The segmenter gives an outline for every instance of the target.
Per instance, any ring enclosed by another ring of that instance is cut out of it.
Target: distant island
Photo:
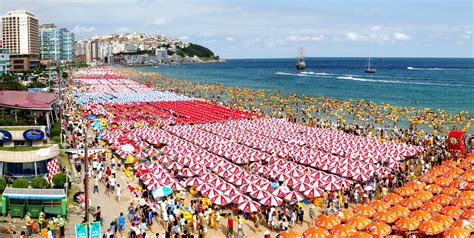
[[[84,39],[76,41],[76,52],[79,57],[82,55],[84,63],[97,63],[118,64],[130,66],[145,65],[176,64],[201,63],[204,62],[217,62],[221,59],[211,50],[204,46],[179,39],[172,39],[162,35],[158,35],[139,33],[129,33],[113,34],[101,36],[96,36],[89,39]]]

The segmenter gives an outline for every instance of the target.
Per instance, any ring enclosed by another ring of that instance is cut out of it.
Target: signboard
[[[101,238],[100,226],[100,222],[94,222],[90,223],[90,238]]]
[[[85,224],[76,224],[75,227],[76,238],[87,238],[87,225]]]
[[[466,152],[466,147],[464,143],[466,136],[464,131],[450,131],[448,137],[448,150],[455,153],[457,152],[463,154],[461,155],[465,155],[467,151]]]
[[[5,130],[0,130],[0,142],[6,142],[12,140],[12,134],[9,132]]]
[[[24,140],[29,140],[34,141],[43,139],[45,135],[43,131],[36,129],[32,129],[24,131],[23,136],[26,139]]]

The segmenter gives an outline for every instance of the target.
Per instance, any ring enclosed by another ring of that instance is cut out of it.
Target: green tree
[[[63,188],[66,181],[66,174],[64,173],[59,173],[55,175],[52,180],[55,188]]]
[[[65,71],[62,72],[62,77],[63,79],[67,79],[69,75],[67,75],[69,74]]]
[[[49,183],[48,182],[45,178],[41,177],[37,177],[32,179],[31,184],[32,188],[41,189],[45,189],[49,187]]]
[[[0,180],[0,193],[3,192],[6,187],[6,181],[4,177],[1,177]]]
[[[15,179],[12,185],[13,188],[27,188],[29,187],[29,183],[26,179],[22,178],[18,178],[16,179]]]
[[[47,86],[47,85],[41,82],[31,82],[28,87],[29,88],[46,88]]]

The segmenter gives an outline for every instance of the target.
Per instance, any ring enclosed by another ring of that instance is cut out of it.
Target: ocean
[[[326,96],[344,99],[363,99],[378,103],[382,102],[397,105],[414,106],[420,108],[428,107],[434,109],[438,108],[451,112],[468,111],[474,116],[474,58],[396,58],[372,59],[372,66],[377,69],[377,73],[367,75],[364,71],[367,66],[367,58],[306,58],[306,69],[300,72],[295,69],[295,59],[234,59],[219,63],[192,64],[186,65],[164,65],[157,67],[137,67],[136,69],[148,72],[159,72],[171,77],[202,83],[221,83],[227,86],[278,90],[287,93],[292,93],[314,96]]]

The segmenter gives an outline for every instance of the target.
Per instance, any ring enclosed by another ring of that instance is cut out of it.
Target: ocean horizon
[[[221,83],[226,86],[278,90],[287,94],[292,93],[316,97],[325,96],[347,100],[351,99],[358,100],[363,99],[378,103],[386,103],[396,105],[413,106],[419,108],[441,109],[453,113],[461,111],[469,111],[473,116],[474,108],[474,58],[424,58],[376,57],[372,58],[372,66],[378,70],[376,74],[367,74],[363,71],[367,68],[368,57],[306,57],[306,69],[298,71],[295,67],[295,58],[243,59],[226,59],[222,62],[199,64],[171,65],[136,67],[136,69],[146,72],[159,72],[171,77],[201,83]]]

